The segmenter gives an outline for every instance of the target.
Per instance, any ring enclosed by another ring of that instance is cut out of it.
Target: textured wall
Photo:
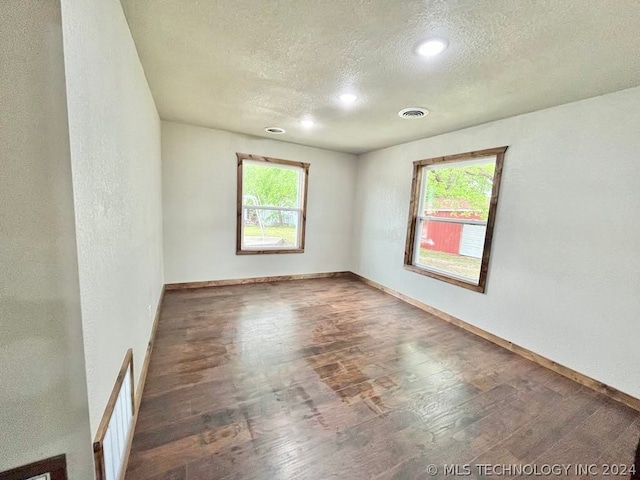
[[[636,220],[640,209],[640,163],[637,158],[640,152],[640,87],[366,154],[359,157],[355,213],[353,269],[358,273],[628,393],[640,398],[640,350],[637,343],[640,336],[640,297],[637,292],[640,281],[640,226]],[[505,161],[486,296],[404,270],[403,259],[413,160],[488,148],[509,145]]]
[[[64,77],[62,30],[60,22],[60,6],[58,0],[22,0],[3,2],[0,13],[0,200],[0,471],[66,452],[70,479],[77,480],[93,478],[93,471],[81,324],[68,129]]]
[[[163,280],[162,259],[161,169],[160,160],[160,121],[120,4],[118,0],[63,0],[62,5],[72,164],[78,246],[78,256],[89,404],[92,432],[96,431],[126,350],[133,346],[136,379],[140,373]]]
[[[353,194],[356,164],[354,156],[282,142],[169,122],[162,122],[163,190],[164,226],[164,254],[166,283],[323,272],[347,270],[349,266]],[[305,253],[301,254],[259,255],[236,256],[236,209],[237,165],[236,152],[250,153],[310,163]]]

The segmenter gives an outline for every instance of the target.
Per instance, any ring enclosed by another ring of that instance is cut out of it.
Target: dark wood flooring
[[[126,480],[281,479],[361,479],[508,478],[517,475],[479,475],[478,464],[522,465],[541,470],[548,464],[573,465],[568,472],[543,478],[578,478],[574,464],[596,464],[584,478],[609,478],[601,465],[631,465],[640,433],[639,413],[411,306],[347,277],[166,292],[130,458]],[[459,465],[459,475],[444,474],[444,465]],[[430,464],[438,467],[437,475],[428,474]],[[521,478],[542,478],[529,472]]]

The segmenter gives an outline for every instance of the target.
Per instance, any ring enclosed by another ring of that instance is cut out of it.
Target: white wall
[[[273,140],[162,121],[162,138],[165,282],[170,283],[338,271],[349,270],[353,193],[356,166],[355,156]],[[305,253],[300,254],[236,255],[236,211],[237,165],[236,152],[255,154],[310,163]]]
[[[353,271],[628,393],[640,398],[640,347],[640,251],[638,247],[640,200],[640,87],[365,154],[359,157],[354,232]],[[413,160],[509,145],[506,155],[486,294],[480,294],[402,269]]]
[[[160,140],[160,121],[125,18],[119,0],[62,0],[63,23],[73,178],[78,246],[78,256],[91,430],[95,434],[126,350],[133,346],[136,380],[140,374],[163,281]]]
[[[59,0],[22,0],[3,2],[0,11],[0,186],[0,472],[59,454],[67,454],[69,478],[76,480],[93,478],[93,468],[85,376],[79,291],[64,73],[62,32]]]

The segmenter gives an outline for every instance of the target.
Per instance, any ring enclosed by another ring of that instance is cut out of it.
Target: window
[[[413,182],[404,262],[406,269],[480,292],[485,291],[491,246],[504,155],[506,147],[428,159],[414,162]]]
[[[298,253],[304,252],[307,191],[309,164],[298,162],[238,153],[237,246],[237,254]]]

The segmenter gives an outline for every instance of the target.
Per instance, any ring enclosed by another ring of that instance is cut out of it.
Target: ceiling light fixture
[[[300,122],[301,126],[307,129],[313,128],[315,125],[315,121],[312,119],[307,117],[307,118],[302,119]]]
[[[416,53],[419,55],[429,57],[435,56],[443,52],[448,46],[448,41],[441,39],[430,39],[420,44],[416,49]]]
[[[279,135],[286,133],[286,130],[284,128],[278,127],[267,127],[264,129],[267,133]]]
[[[351,105],[356,101],[358,97],[355,94],[351,93],[343,93],[338,96],[338,99],[345,105]]]

